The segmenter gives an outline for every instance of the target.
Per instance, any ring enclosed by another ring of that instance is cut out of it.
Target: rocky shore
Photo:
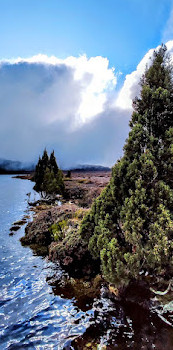
[[[86,244],[81,238],[78,232],[80,223],[83,217],[92,203],[93,199],[97,197],[108,182],[110,178],[110,172],[85,172],[75,173],[72,177],[65,180],[66,190],[66,197],[60,201],[50,200],[46,202],[44,199],[36,202],[37,203],[30,203],[31,209],[34,213],[33,217],[33,221],[28,223],[25,229],[25,235],[21,240],[22,245],[28,245],[40,252],[46,249],[50,260],[55,262],[58,261],[64,270],[68,272],[70,276],[77,278],[83,278],[87,279],[95,277],[99,272],[99,261],[93,259],[87,248]]]
[[[153,284],[147,280],[137,283],[132,281],[128,287],[124,286],[117,288],[113,285],[106,283],[101,275],[100,266],[100,262],[93,259],[88,250],[86,244],[79,235],[79,226],[83,217],[90,207],[93,199],[97,197],[108,182],[110,178],[110,172],[97,173],[80,173],[73,174],[71,179],[66,179],[66,198],[55,202],[53,204],[42,201],[38,202],[35,206],[30,206],[33,213],[33,221],[28,223],[25,229],[25,236],[21,238],[22,245],[28,245],[39,254],[47,255],[50,260],[59,264],[67,274],[65,278],[57,283],[56,278],[48,282],[53,285],[55,281],[56,289],[67,296],[76,296],[80,303],[83,298],[87,298],[92,300],[101,293],[107,298],[116,302],[126,302],[140,307],[144,310],[159,310],[160,314],[164,321],[171,325],[170,315],[172,312],[172,285],[165,296],[164,291],[168,286],[167,282],[158,281],[157,285],[153,286],[153,290],[149,287]],[[153,291],[161,289],[160,296]]]

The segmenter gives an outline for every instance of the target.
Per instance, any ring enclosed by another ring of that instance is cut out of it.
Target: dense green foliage
[[[50,232],[52,236],[54,241],[61,241],[64,237],[65,233],[65,229],[66,229],[68,225],[66,220],[61,220],[63,221],[60,221],[51,225],[50,229],[49,227],[49,232]]]
[[[46,150],[44,150],[43,156],[39,160],[36,166],[34,178],[35,184],[34,189],[37,191],[48,194],[53,194],[57,193],[59,194],[63,194],[64,190],[64,185],[63,176],[62,172],[58,167],[55,156],[54,157],[54,152],[51,153],[50,158],[49,157]]]
[[[113,282],[134,278],[145,275],[157,275],[171,274],[173,259],[172,255],[173,249],[173,125],[173,93],[172,68],[166,51],[166,47],[162,46],[153,56],[151,66],[146,71],[141,81],[141,89],[140,98],[136,98],[133,105],[134,109],[130,123],[130,131],[124,147],[124,155],[115,165],[112,170],[112,174],[110,182],[93,204],[91,209],[83,219],[80,231],[82,238],[87,240],[89,249],[93,256],[100,259],[102,271],[107,280]]]

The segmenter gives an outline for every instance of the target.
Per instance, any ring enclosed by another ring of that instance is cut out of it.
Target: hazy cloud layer
[[[139,64],[136,70],[126,77],[123,87],[119,93],[116,90],[117,77],[114,69],[110,68],[108,60],[102,57],[93,57],[89,59],[84,55],[78,58],[72,57],[62,60],[57,58],[40,55],[28,59],[6,60],[0,62],[0,150],[0,157],[29,161],[35,161],[45,146],[50,150],[54,149],[61,166],[66,167],[81,163],[113,165],[117,158],[121,156],[124,141],[128,133],[128,121],[132,112],[131,101],[140,91],[139,81],[152,54],[153,50],[150,50]],[[172,55],[173,42],[169,42],[168,47]]]

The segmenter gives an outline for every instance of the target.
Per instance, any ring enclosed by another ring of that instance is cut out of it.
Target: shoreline
[[[164,292],[168,286],[164,280],[160,280],[157,285],[152,283],[152,281],[148,282],[147,276],[144,280],[140,279],[138,283],[132,282],[126,287],[125,285],[117,288],[112,284],[106,282],[102,277],[99,268],[99,261],[94,260],[88,251],[86,244],[78,234],[79,225],[83,217],[90,207],[94,197],[96,198],[109,181],[111,174],[106,172],[92,173],[94,172],[74,173],[71,179],[65,179],[67,194],[67,198],[62,200],[61,205],[42,202],[38,202],[36,206],[31,206],[31,210],[34,212],[33,221],[26,226],[25,232],[25,236],[21,238],[22,245],[28,245],[33,247],[35,244],[35,249],[41,251],[47,249],[49,260],[60,263],[65,272],[69,274],[69,278],[75,279],[83,283],[90,281],[98,278],[101,287],[101,283],[104,284],[107,296],[115,301],[126,300],[142,306],[147,309],[153,308],[161,302],[167,301],[172,293],[171,287],[169,290],[168,295],[164,296]],[[156,297],[158,289],[161,288],[160,298]],[[90,287],[93,290],[93,282]],[[153,302],[154,298],[158,299]],[[97,286],[97,294],[98,292],[98,284]]]
[[[21,240],[22,244],[27,245],[35,244],[48,247],[49,255],[49,259],[53,261],[60,261],[60,263],[65,270],[76,271],[81,269],[81,263],[83,260],[83,267],[88,261],[88,266],[84,270],[83,275],[89,275],[91,270],[92,264],[95,265],[91,256],[88,251],[86,243],[82,241],[78,234],[79,225],[83,217],[90,207],[93,200],[98,196],[109,181],[110,177],[110,172],[84,172],[77,173],[75,172],[70,179],[65,177],[66,194],[65,198],[48,199],[44,199],[39,200],[34,203],[29,203],[34,214],[33,221],[26,226],[25,235]],[[98,264],[96,263],[96,271],[98,271]]]
[[[88,349],[87,344],[90,342],[95,348],[99,340],[94,338],[93,329],[100,322],[101,327],[96,330],[95,338],[99,338],[104,330],[112,329],[112,332],[116,332],[116,327],[112,328],[111,321],[112,317],[118,318],[123,327],[126,327],[123,313],[129,313],[131,319],[136,318],[140,323],[139,314],[144,319],[140,325],[141,333],[143,328],[143,323],[147,325],[148,319],[152,320],[154,326],[150,325],[151,339],[156,326],[158,335],[166,331],[172,330],[171,313],[172,292],[170,291],[164,296],[155,295],[142,281],[138,284],[132,283],[126,288],[119,289],[104,280],[98,266],[91,260],[91,256],[87,256],[87,246],[82,246],[77,233],[79,224],[82,219],[83,215],[90,207],[93,197],[93,193],[98,196],[98,188],[100,193],[109,180],[110,174],[105,177],[103,173],[99,174],[89,174],[85,175],[81,174],[65,180],[69,197],[63,199],[61,205],[39,202],[34,206],[30,205],[29,211],[31,212],[32,220],[27,224],[25,236],[21,239],[22,245],[30,247],[34,255],[42,256],[46,260],[55,263],[55,268],[50,276],[47,280],[48,285],[52,287],[53,293],[66,299],[73,300],[76,306],[81,310],[87,313],[87,310],[93,310],[93,322],[92,317],[88,328],[82,335],[77,337],[71,344],[76,349]],[[64,234],[64,237],[57,240],[51,238],[54,223],[59,223]],[[166,291],[167,285],[161,285],[152,288],[156,291]],[[62,273],[58,275],[59,268],[62,268]],[[91,264],[86,266],[86,260]],[[19,225],[19,221],[17,221],[15,226]],[[106,328],[101,328],[104,324]],[[134,332],[138,332],[137,328]],[[93,266],[95,266],[95,272]]]

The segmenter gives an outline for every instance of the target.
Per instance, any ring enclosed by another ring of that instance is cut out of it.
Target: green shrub
[[[51,227],[49,228],[50,234],[51,232],[54,241],[61,241],[64,237],[65,231],[68,225],[66,220],[61,220],[63,221],[60,221],[51,225]]]

